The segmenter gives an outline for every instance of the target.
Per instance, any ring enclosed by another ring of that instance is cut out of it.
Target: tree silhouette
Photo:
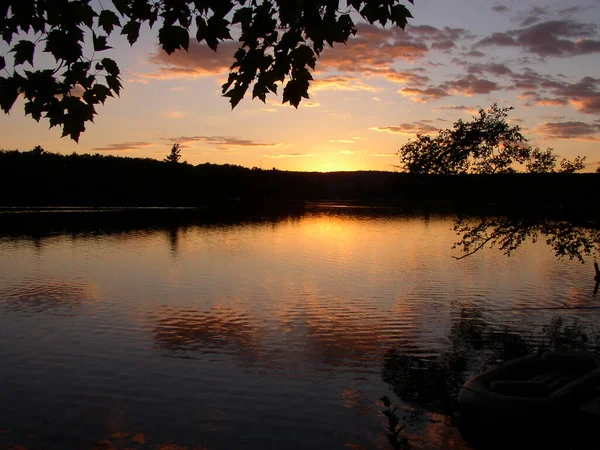
[[[181,152],[180,144],[176,143],[172,146],[170,153],[170,154],[165,157],[164,161],[176,164],[180,162],[181,156],[180,152]]]
[[[108,0],[97,2],[87,0],[5,0],[0,5],[0,41],[6,53],[0,55],[0,70],[4,69],[9,76],[0,76],[0,107],[7,114],[20,94],[25,98],[25,112],[37,121],[43,117],[49,120],[50,127],[61,126],[64,134],[77,141],[87,122],[92,120],[97,113],[95,108],[109,97],[119,94],[122,87],[118,64],[112,58],[97,56],[110,49],[109,40],[113,32],[118,31],[133,45],[138,39],[142,25],[157,26],[159,46],[169,55],[178,50],[188,50],[191,37],[217,51],[220,42],[234,39],[231,34],[233,27],[242,29],[238,39],[240,44],[222,91],[234,108],[253,85],[252,98],[258,98],[265,102],[268,93],[277,93],[278,85],[283,85],[283,101],[297,107],[303,98],[308,98],[308,90],[317,59],[327,44],[344,43],[358,31],[351,14],[356,12],[369,23],[385,26],[388,22],[403,29],[412,15],[400,0],[266,0],[261,2],[242,0]],[[38,58],[40,52],[49,54]]]
[[[525,170],[530,173],[574,173],[583,169],[585,157],[577,157],[572,162],[563,158],[557,171],[556,158],[550,147],[545,151],[526,145],[527,140],[522,134],[519,126],[512,126],[505,120],[512,108],[501,108],[495,102],[487,111],[480,109],[479,116],[468,122],[460,120],[454,123],[452,129],[441,130],[436,137],[417,135],[416,141],[410,141],[399,150],[400,161],[406,171],[412,174],[422,175],[429,174],[441,174],[445,175],[473,173],[478,174],[516,173],[515,164],[525,166]]]

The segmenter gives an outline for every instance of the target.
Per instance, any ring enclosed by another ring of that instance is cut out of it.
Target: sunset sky
[[[226,163],[289,170],[393,170],[398,161],[396,151],[417,133],[435,133],[460,118],[467,119],[494,102],[516,108],[509,116],[514,124],[519,124],[532,144],[552,148],[561,157],[587,156],[586,171],[595,171],[600,162],[600,0],[576,0],[569,2],[549,0],[498,0],[415,0],[415,6],[408,6],[415,17],[405,31],[394,28],[383,29],[360,23],[358,35],[347,44],[326,50],[318,62],[309,98],[297,110],[281,103],[281,97],[272,96],[266,104],[246,97],[232,112],[227,99],[221,96],[220,87],[225,80],[237,42],[223,43],[216,54],[203,45],[191,44],[189,53],[177,52],[170,57],[158,50],[155,31],[146,30],[133,48],[120,36],[111,36],[112,49],[102,55],[117,60],[121,68],[124,88],[119,99],[109,99],[77,143],[60,136],[62,131],[42,120],[39,124],[24,116],[22,100],[18,100],[10,115],[0,115],[0,148],[28,150],[39,144],[49,151],[65,153],[87,152],[162,159],[175,141],[182,145],[183,158],[191,163]]]

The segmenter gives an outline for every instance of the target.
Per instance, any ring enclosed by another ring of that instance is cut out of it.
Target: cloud
[[[162,139],[173,143],[188,144],[194,142],[204,142],[220,146],[229,146],[252,147],[281,147],[285,145],[281,143],[257,142],[247,139],[240,139],[235,137],[219,136],[203,136],[200,135],[196,136],[184,136],[165,138]]]
[[[320,106],[320,104],[321,103],[308,101],[303,103],[304,106],[310,108],[315,108]]]
[[[456,28],[446,27],[439,29],[428,25],[412,26],[406,26],[407,34],[416,35],[421,39],[430,42],[431,49],[442,50],[446,50],[455,47],[458,42],[462,40],[466,40],[474,38],[474,35],[469,31],[462,28]]]
[[[332,49],[326,48],[319,58],[318,71],[329,71],[334,70],[350,73],[373,74],[383,74],[392,69],[392,65],[399,61],[415,62],[424,58],[432,50],[448,50],[456,46],[460,40],[473,38],[472,34],[466,30],[458,28],[438,28],[426,25],[414,26],[407,26],[405,32],[396,27],[386,29],[364,23],[359,23],[357,36],[350,39],[345,46],[339,45]]]
[[[421,103],[427,103],[427,102],[450,96],[450,95],[445,88],[441,87],[431,86],[423,89],[407,87],[400,90],[397,92],[403,96],[411,98],[413,101]]]
[[[369,85],[356,76],[343,76],[335,75],[312,81],[310,88],[311,91],[328,90],[359,91],[367,91],[374,92],[381,91],[381,88],[377,88]]]
[[[539,106],[564,106],[569,103],[566,99],[562,98],[552,98],[544,97],[540,96],[537,92],[533,91],[526,91],[516,97],[519,99],[527,101],[525,106],[530,106],[532,103]]]
[[[599,4],[596,1],[596,5],[592,4],[586,6],[584,5],[576,5],[563,8],[553,8],[549,6],[531,6],[528,11],[520,14],[517,19],[520,25],[526,27],[534,24],[543,20],[547,20],[551,18],[560,18],[564,19],[569,18],[574,14],[580,12],[593,9]]]
[[[473,74],[482,74],[487,73],[498,76],[503,76],[512,74],[513,72],[510,68],[503,64],[493,63],[487,64],[471,64],[467,66],[467,72]]]
[[[471,96],[479,94],[488,94],[494,91],[501,89],[501,86],[494,82],[486,79],[478,78],[474,74],[470,74],[464,77],[444,83],[444,86],[451,90],[456,94]]]
[[[477,50],[470,50],[469,52],[463,53],[463,56],[466,57],[473,57],[480,58],[486,56],[486,53],[481,52]]]
[[[307,157],[311,157],[316,156],[315,154],[305,153],[290,153],[286,154],[273,154],[275,155],[264,154],[263,157],[272,158],[290,158]]]
[[[539,105],[554,106],[559,106],[571,104],[577,111],[588,114],[596,114],[600,113],[600,78],[586,77],[577,82],[568,82],[548,76],[541,75],[531,70],[527,70],[522,73],[513,73],[511,77],[513,84],[509,89],[523,90],[519,97]]]
[[[591,77],[585,77],[576,83],[563,83],[562,86],[558,87],[553,90],[554,94],[560,97],[564,97],[566,99],[580,112],[591,114],[600,114],[600,79],[595,79]]]
[[[185,113],[178,111],[172,111],[167,113],[164,115],[169,118],[178,119],[186,117]]]
[[[547,122],[540,125],[533,130],[549,139],[570,139],[592,141],[600,141],[598,134],[600,131],[600,126],[579,121],[569,121],[565,122]]]
[[[553,20],[536,24],[525,28],[503,32],[497,32],[481,40],[475,44],[476,47],[501,46],[518,47],[527,52],[543,57],[551,56],[556,57],[569,57],[577,55],[600,53],[600,40],[592,39],[597,37],[597,25],[587,24],[571,20]]]
[[[534,24],[546,18],[550,15],[549,7],[531,6],[528,12],[521,16],[520,23],[521,26],[529,26]]]
[[[430,81],[430,79],[428,76],[417,73],[425,70],[420,68],[418,69],[406,70],[399,72],[392,69],[388,71],[382,73],[383,75],[388,81],[396,83],[402,83],[409,84],[413,86],[421,86]]]
[[[394,134],[404,134],[408,135],[419,134],[428,134],[438,132],[439,128],[431,125],[426,121],[419,121],[411,123],[403,123],[395,126],[373,127],[369,128],[370,131],[386,132]]]
[[[508,11],[508,7],[504,5],[492,5],[491,8],[493,11],[502,13]]]
[[[432,108],[432,111],[438,111],[436,112],[445,111],[462,111],[473,114],[477,114],[478,113],[480,108],[473,107],[469,106],[459,105],[445,105],[443,106],[439,106]]]
[[[520,73],[514,73],[509,76],[514,86],[510,86],[509,89],[528,90],[551,89],[561,88],[564,84],[564,81],[558,80],[549,76],[542,75],[530,69],[526,69]]]
[[[356,141],[353,139],[341,139],[335,140],[331,139],[327,142],[332,143],[339,143],[350,144],[354,144]]]
[[[333,153],[335,155],[353,155],[357,152],[354,151],[346,150],[341,150],[341,151]]]
[[[233,55],[240,43],[227,41],[220,44],[217,52],[213,52],[206,44],[200,44],[192,40],[189,44],[189,51],[177,50],[170,55],[158,48],[150,57],[149,61],[158,66],[157,72],[136,74],[138,78],[144,79],[169,79],[186,78],[193,79],[206,76],[222,75],[227,73],[233,61]]]
[[[375,153],[377,154],[373,154],[370,156],[381,157],[396,157],[399,155],[396,153]]]
[[[90,150],[97,151],[123,151],[138,150],[142,150],[147,147],[154,145],[155,144],[151,142],[135,141],[128,141],[128,142],[108,144],[103,147],[95,147]]]

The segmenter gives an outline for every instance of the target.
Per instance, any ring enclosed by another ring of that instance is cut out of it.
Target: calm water
[[[320,208],[296,216],[236,224],[176,227],[116,232],[57,233],[44,237],[0,237],[0,447],[17,444],[25,448],[101,448],[300,449],[388,449],[378,397],[389,395],[407,426],[405,435],[416,448],[466,448],[452,418],[456,390],[468,377],[511,353],[565,344],[594,349],[599,331],[597,306],[591,264],[557,260],[545,243],[526,244],[508,259],[496,250],[486,250],[463,260],[455,261],[453,217],[399,215],[383,209]]]

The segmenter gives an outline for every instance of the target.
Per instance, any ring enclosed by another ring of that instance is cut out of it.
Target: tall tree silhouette
[[[170,153],[165,157],[165,161],[168,162],[176,164],[180,162],[181,156],[180,152],[181,152],[180,144],[176,143],[172,146]]]
[[[506,119],[513,107],[503,108],[494,103],[486,110],[481,109],[478,116],[466,122],[461,119],[454,123],[452,129],[441,130],[436,137],[417,135],[417,139],[406,144],[399,150],[400,161],[405,171],[419,175],[433,174],[450,175],[471,173],[488,175],[515,172],[518,165],[523,165],[526,171],[532,173],[574,173],[583,169],[585,157],[577,157],[571,161],[563,159],[557,169],[555,156],[550,148],[545,151],[527,145],[527,140],[523,135],[519,126],[511,126]]]

